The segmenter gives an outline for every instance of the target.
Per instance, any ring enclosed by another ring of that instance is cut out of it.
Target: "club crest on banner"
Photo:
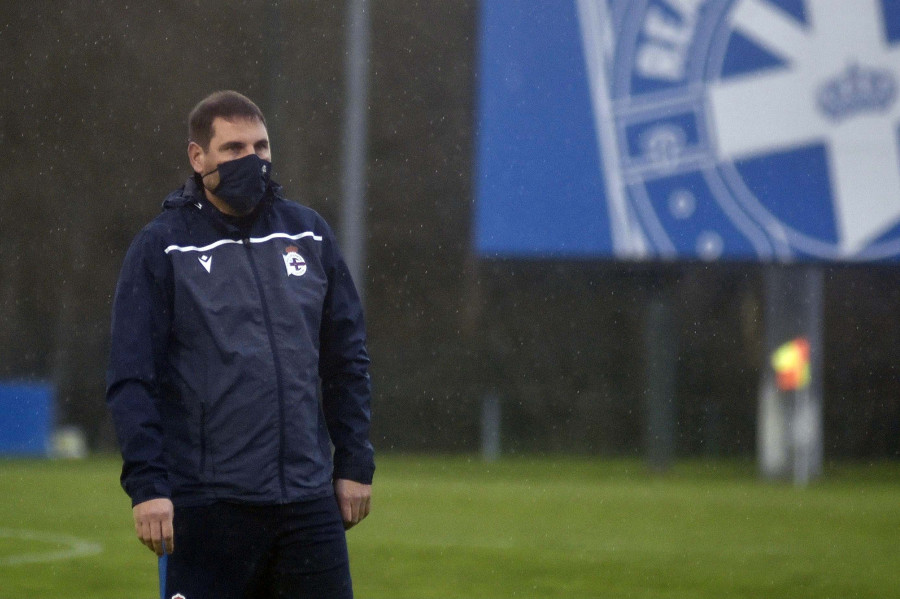
[[[474,242],[484,256],[603,257],[630,259],[748,260],[762,262],[823,261],[900,261],[900,0],[576,0],[560,3],[480,2],[480,61]]]
[[[577,0],[596,122],[607,122],[608,131],[597,130],[599,144],[617,156],[602,165],[611,196],[613,239],[623,240],[614,250],[621,256],[695,256],[709,260],[730,256],[749,256],[764,260],[790,260],[794,258],[876,260],[900,255],[900,28],[889,24],[900,18],[899,5],[883,0],[652,0],[642,2]]]
[[[305,274],[307,270],[307,264],[303,257],[299,253],[298,247],[291,245],[284,248],[283,256],[284,262],[288,276],[301,276]]]

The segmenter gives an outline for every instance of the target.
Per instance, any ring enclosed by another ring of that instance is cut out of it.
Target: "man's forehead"
[[[264,124],[261,120],[255,118],[241,117],[236,117],[232,119],[227,119],[223,117],[215,117],[212,123],[212,140],[223,141],[227,138],[254,137],[254,141],[268,137],[266,128]]]

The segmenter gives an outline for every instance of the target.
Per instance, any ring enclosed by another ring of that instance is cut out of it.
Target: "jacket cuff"
[[[375,464],[370,462],[363,464],[349,462],[343,463],[339,462],[335,462],[333,476],[333,480],[342,479],[349,480],[363,484],[371,485],[375,469]]]
[[[166,482],[158,481],[139,486],[134,489],[127,489],[132,500],[132,507],[149,500],[160,498],[171,498],[171,488]]]

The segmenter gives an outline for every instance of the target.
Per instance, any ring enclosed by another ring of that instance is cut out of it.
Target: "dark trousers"
[[[263,506],[223,503],[200,507],[175,508],[175,551],[169,556],[165,598],[180,594],[186,599],[233,599],[306,598],[353,599],[345,532],[335,498],[329,496],[321,499],[283,505]]]

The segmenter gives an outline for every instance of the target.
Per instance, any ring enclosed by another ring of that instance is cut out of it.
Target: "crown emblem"
[[[897,82],[892,72],[886,69],[864,68],[856,64],[851,64],[840,74],[821,86],[817,95],[817,102],[821,111],[833,121],[841,121],[863,112],[885,111],[894,103],[897,93]]]

